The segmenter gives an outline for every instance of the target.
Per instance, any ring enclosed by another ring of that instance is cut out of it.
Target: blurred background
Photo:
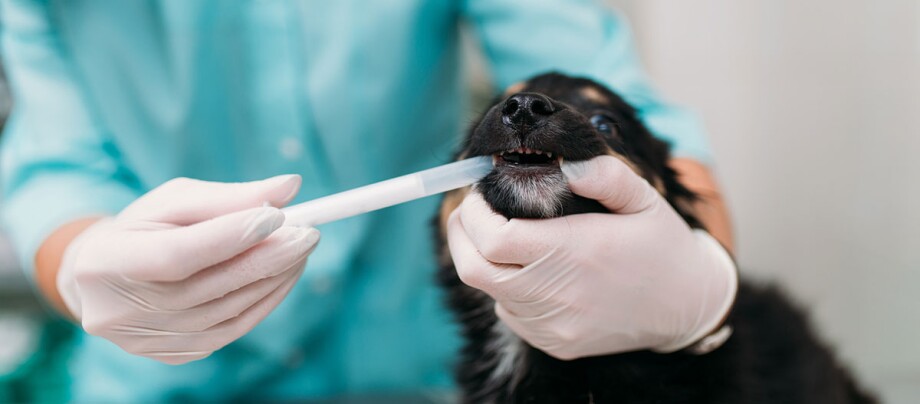
[[[31,289],[17,262],[9,240],[0,228],[0,403],[19,403],[25,398],[35,402],[60,402],[68,396],[66,360],[69,348],[66,342],[75,335],[74,328],[59,318],[52,315],[33,294]],[[0,68],[0,130],[6,121],[12,104],[5,76]]]
[[[606,0],[630,18],[647,71],[666,97],[698,111],[710,132],[716,167],[734,216],[739,259],[745,275],[783,285],[801,305],[808,308],[821,334],[834,344],[846,362],[889,403],[915,403],[920,396],[920,270],[920,152],[920,0],[813,0],[806,2],[791,0],[750,1],[718,0]],[[61,372],[54,359],[67,355],[54,342],[66,338],[71,329],[47,317],[31,295],[0,234],[0,402],[8,401],[39,376],[48,384]],[[10,108],[9,98],[0,80],[0,123]],[[48,398],[53,400],[54,388],[47,388]]]

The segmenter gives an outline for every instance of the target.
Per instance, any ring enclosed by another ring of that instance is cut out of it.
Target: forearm
[[[698,195],[699,199],[694,204],[694,210],[705,228],[713,237],[721,243],[730,254],[734,254],[734,244],[731,223],[729,213],[720,189],[711,171],[704,165],[696,160],[685,158],[675,158],[670,160],[669,164],[677,172],[679,181],[686,187]]]
[[[76,220],[63,225],[53,232],[41,245],[36,253],[35,260],[35,279],[38,290],[47,301],[56,309],[67,317],[72,317],[65,305],[57,288],[57,276],[65,250],[76,237],[91,225],[101,218],[95,217]]]

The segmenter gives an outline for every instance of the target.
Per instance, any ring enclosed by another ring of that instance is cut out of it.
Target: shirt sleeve
[[[711,158],[707,138],[698,117],[685,109],[666,103],[654,90],[644,72],[634,47],[631,32],[625,20],[599,2],[588,0],[465,0],[463,14],[473,27],[488,60],[495,85],[503,88],[534,75],[553,70],[572,75],[587,77],[610,86],[634,106],[653,133],[671,144],[674,156],[689,157],[709,164]]]
[[[9,81],[13,99],[13,108],[0,142],[0,182],[3,198],[0,204],[0,218],[12,241],[27,277],[32,278],[35,253],[45,238],[59,226],[82,217],[115,213],[137,197],[136,180],[120,161],[117,149],[106,134],[106,130],[94,117],[90,97],[81,87],[77,72],[56,32],[49,10],[41,2],[21,1],[3,1],[0,11],[0,52]]]

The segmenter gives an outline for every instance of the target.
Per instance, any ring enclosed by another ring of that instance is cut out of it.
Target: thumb
[[[616,157],[605,155],[596,157],[590,160],[574,162],[564,162],[561,169],[568,181],[571,191],[576,194],[587,198],[597,200],[609,210],[615,213],[630,214],[640,212],[652,206],[660,195],[654,189],[647,181],[636,173],[628,164]]]
[[[293,174],[277,176],[258,181],[234,183],[212,182],[186,178],[177,178],[167,182],[144,195],[122,211],[119,217],[164,222],[180,225],[189,225],[227,214],[268,204],[275,207],[282,207],[295,197],[301,185],[301,176]]]

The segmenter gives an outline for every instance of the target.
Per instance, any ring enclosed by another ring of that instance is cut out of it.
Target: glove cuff
[[[102,224],[114,220],[109,217],[98,221],[87,228],[71,241],[69,245],[65,249],[57,275],[56,284],[58,292],[71,315],[78,323],[82,323],[82,306],[79,289],[74,272],[74,267],[76,263],[78,253],[90,233]]]
[[[738,272],[734,261],[724,247],[707,232],[701,229],[695,229],[694,233],[703,252],[705,265],[712,268],[714,275],[710,277],[707,287],[708,296],[712,296],[719,291],[724,291],[722,300],[717,302],[705,302],[700,310],[705,310],[695,328],[683,338],[663,347],[659,347],[652,350],[661,353],[669,353],[684,349],[693,354],[705,354],[721,346],[730,336],[732,332],[731,326],[722,325],[734,304],[738,286]]]

